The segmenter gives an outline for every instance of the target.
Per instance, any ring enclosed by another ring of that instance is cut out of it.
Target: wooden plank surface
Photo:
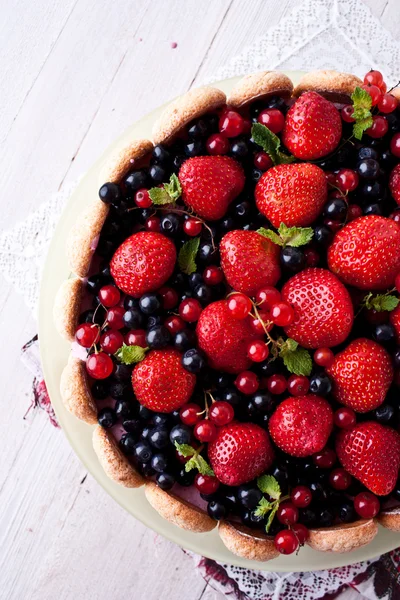
[[[1,228],[8,229],[66,183],[77,179],[126,125],[189,87],[239,53],[254,37],[262,34],[297,5],[296,0],[136,0],[116,2],[112,0],[3,0],[0,27],[0,66],[2,89],[0,96],[0,150]],[[98,486],[86,473],[60,431],[51,428],[44,413],[33,412],[22,419],[30,401],[31,376],[20,363],[19,349],[35,332],[35,325],[22,300],[7,282],[2,281],[0,300],[0,327],[3,342],[0,369],[2,388],[0,430],[1,449],[0,474],[0,598],[8,600],[58,598],[176,600],[216,600],[222,596],[214,592],[193,569],[192,559],[127,515]],[[373,12],[394,35],[398,34],[400,19],[397,0],[365,0]]]

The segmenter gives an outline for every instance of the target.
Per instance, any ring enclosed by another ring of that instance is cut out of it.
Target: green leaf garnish
[[[363,134],[373,123],[373,119],[371,111],[372,105],[372,99],[369,93],[365,90],[359,87],[356,87],[351,97],[354,109],[352,116],[355,120],[353,127],[353,134],[356,139],[361,140]]]
[[[196,452],[195,448],[187,444],[179,444],[175,441],[175,446],[177,450],[181,455],[185,457],[189,457],[193,456]]]
[[[272,502],[263,497],[260,501],[255,511],[256,516],[264,517],[268,514],[267,522],[265,527],[266,533],[268,533],[279,506],[281,495],[281,490],[278,481],[271,475],[262,475],[257,480],[257,485],[261,492],[268,495],[273,500]]]
[[[251,134],[254,142],[262,148],[270,157],[274,165],[292,163],[295,159],[295,157],[287,155],[280,150],[281,144],[280,138],[264,125],[257,123],[252,124]]]
[[[211,476],[215,476],[213,471],[205,459],[200,455],[198,450],[191,446],[187,444],[179,444],[175,442],[175,446],[177,450],[182,456],[187,457],[191,457],[190,460],[185,463],[185,470],[188,472],[193,469],[197,469],[200,474],[205,475]]]
[[[310,376],[312,369],[312,360],[310,354],[306,349],[299,346],[293,349],[285,345],[280,350],[279,355],[282,359],[284,364],[288,370],[290,372],[297,375],[301,375]],[[293,339],[289,341],[296,343]]]
[[[270,513],[269,514],[267,522],[265,528],[266,533],[268,533],[271,526],[276,513],[279,507],[279,502],[275,502],[273,507]]]
[[[189,275],[195,272],[197,268],[195,260],[199,247],[200,242],[200,238],[196,237],[184,243],[179,251],[178,258],[178,264],[181,271],[188,275]]]
[[[281,223],[277,232],[262,227],[257,230],[258,233],[269,239],[276,244],[283,247],[289,246],[293,247],[297,247],[308,244],[311,240],[314,233],[312,227],[288,227],[283,223]]]
[[[388,312],[392,311],[397,308],[400,302],[399,298],[393,295],[389,294],[378,294],[374,296],[371,292],[363,298],[363,303],[367,309],[371,310],[372,309],[378,312],[388,311]]]
[[[154,205],[160,205],[175,204],[177,200],[181,196],[182,192],[181,185],[178,178],[176,174],[172,174],[168,183],[165,183],[160,187],[151,188],[149,191],[149,195]]]
[[[127,345],[124,343],[120,349],[115,353],[115,357],[124,364],[129,365],[135,363],[141,362],[145,357],[148,348],[142,348],[141,346],[133,345]]]
[[[273,507],[273,503],[269,502],[265,497],[262,497],[257,507],[254,512],[255,516],[260,517],[262,517],[266,515]]]
[[[257,486],[261,492],[268,495],[275,500],[279,500],[281,493],[280,485],[274,476],[270,475],[263,475],[257,478]]]

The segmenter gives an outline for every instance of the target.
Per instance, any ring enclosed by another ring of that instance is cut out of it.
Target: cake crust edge
[[[254,531],[240,524],[226,521],[221,521],[218,528],[218,532],[221,539],[225,546],[235,555],[249,560],[266,561],[276,558],[281,554],[276,549],[274,545],[274,538],[258,532],[256,536]]]
[[[102,426],[98,425],[94,430],[92,439],[94,450],[104,471],[109,478],[119,484],[127,488],[137,488],[143,485],[145,482],[144,478],[137,472],[120,450],[112,434],[105,430]]]
[[[293,92],[293,84],[289,77],[278,71],[263,71],[244,76],[232,89],[227,99],[228,106],[235,108],[241,108],[251,102],[263,98],[274,95],[281,95],[285,97],[291,97]]]
[[[326,552],[332,552],[343,553],[351,551],[369,544],[376,535],[378,531],[378,526],[374,519],[368,520],[357,521],[353,523],[339,525],[327,528],[313,529],[309,529],[309,537],[306,543],[315,550]]]
[[[97,408],[91,394],[84,362],[71,353],[68,362],[61,375],[60,384],[60,392],[64,405],[70,413],[79,419],[91,425],[97,423]]]

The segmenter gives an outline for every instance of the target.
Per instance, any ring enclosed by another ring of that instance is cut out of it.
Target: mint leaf
[[[193,469],[197,469],[201,475],[215,476],[214,472],[208,464],[206,460],[199,454],[196,453],[189,461],[185,463],[185,470],[188,472]]]
[[[264,516],[273,508],[274,504],[270,502],[264,497],[262,497],[254,512],[255,516],[262,517]]]
[[[178,264],[181,271],[189,275],[196,271],[197,266],[195,260],[199,247],[200,242],[200,238],[196,237],[184,243],[179,252],[178,259]]]
[[[363,302],[366,308],[375,310],[378,312],[388,311],[389,312],[394,310],[400,304],[400,299],[393,295],[387,294],[378,294],[374,296],[370,293],[364,297]]]
[[[182,456],[186,457],[190,457],[196,454],[196,449],[191,446],[187,444],[180,444],[175,441],[174,444],[176,449]]]
[[[254,142],[262,148],[270,157],[274,165],[281,164],[287,164],[294,161],[295,157],[287,155],[280,151],[281,142],[279,137],[264,125],[260,123],[255,123],[252,125],[251,134]]]
[[[115,357],[124,364],[129,365],[135,363],[141,362],[145,357],[148,348],[142,348],[141,346],[133,345],[127,345],[124,343],[120,349],[115,353]]]
[[[298,342],[290,338],[289,337],[286,341],[286,345],[288,350],[292,352],[296,350],[298,347]]]
[[[156,187],[157,188],[151,188],[149,191],[149,195],[154,205],[166,205],[171,203],[171,199],[169,195],[165,189]]]
[[[181,185],[178,178],[176,174],[172,174],[168,183],[165,183],[160,187],[151,188],[149,191],[149,195],[154,205],[160,205],[175,204],[177,199],[181,196],[182,192]]]
[[[312,369],[312,360],[310,354],[306,349],[299,346],[293,350],[286,348],[282,351],[281,349],[280,355],[288,371],[297,375],[301,375],[310,376]]]
[[[175,202],[182,194],[182,190],[180,182],[176,174],[172,174],[169,183],[164,184],[164,188],[167,193],[169,194],[170,198],[174,200]]]
[[[271,526],[276,513],[279,507],[279,502],[275,502],[273,507],[269,515],[265,528],[266,533],[268,533]]]
[[[279,500],[281,494],[281,490],[278,482],[274,476],[270,475],[263,475],[257,478],[257,486],[261,492],[267,494],[275,500]]]
[[[281,223],[277,233],[272,230],[263,228],[259,228],[256,232],[269,239],[274,243],[280,246],[284,247],[288,246],[297,247],[307,244],[311,241],[314,233],[312,228],[288,227],[283,223]]]
[[[356,139],[361,140],[364,132],[373,125],[373,120],[371,111],[372,105],[372,99],[369,93],[365,90],[357,86],[351,97],[354,109],[352,116],[355,120],[353,127],[353,133]]]
[[[283,243],[279,235],[272,230],[262,227],[257,230],[257,233],[269,239],[275,244],[283,247]]]

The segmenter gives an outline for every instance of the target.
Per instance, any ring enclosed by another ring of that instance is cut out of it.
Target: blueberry
[[[324,507],[317,512],[317,521],[321,527],[330,527],[333,523],[335,516],[333,509],[329,507]]]
[[[156,482],[159,487],[163,490],[168,490],[172,488],[175,483],[175,479],[173,475],[165,472],[163,473],[159,473],[156,477]]]
[[[310,390],[311,392],[322,396],[326,395],[331,392],[332,386],[331,381],[328,376],[322,373],[320,373],[312,376],[310,380]]]
[[[161,218],[160,227],[161,225],[161,232],[168,236],[172,237],[176,236],[180,229],[180,219],[176,214],[172,213],[168,213]]]
[[[227,388],[232,382],[232,377],[229,375],[225,373],[220,373],[217,378],[216,383],[217,387],[221,389]],[[400,363],[400,350],[399,352],[399,365]]]
[[[210,287],[205,284],[200,284],[194,289],[192,297],[196,299],[204,306],[205,306],[210,303],[213,297],[213,291]]]
[[[276,96],[272,96],[268,99],[266,107],[269,108],[274,108],[279,110],[284,113],[287,111],[288,107],[285,101],[282,97]]]
[[[314,481],[309,484],[309,487],[312,493],[313,499],[317,502],[322,502],[327,500],[329,495],[326,488],[319,482]]]
[[[400,501],[400,479],[398,479],[396,484],[392,492],[392,494],[394,497],[396,499]]]
[[[147,220],[148,218],[154,214],[154,210],[150,208],[145,208],[147,209],[142,209],[134,212],[136,212],[138,216],[138,222],[144,224]]]
[[[140,419],[147,421],[151,418],[153,414],[151,410],[150,410],[146,407],[142,405],[139,405],[138,411],[138,415]]]
[[[373,148],[367,147],[363,147],[359,149],[358,154],[358,159],[361,161],[365,159],[371,159],[378,160],[379,156],[378,152]]]
[[[108,283],[107,278],[100,274],[96,274],[89,277],[88,277],[86,285],[89,292],[93,294],[97,294],[99,292],[100,288],[107,284]]]
[[[235,140],[232,144],[230,149],[230,153],[233,157],[238,159],[242,159],[247,157],[249,153],[249,149],[245,141],[243,140]]]
[[[330,229],[324,225],[317,225],[319,226],[315,227],[314,234],[314,239],[317,243],[322,245],[323,246],[328,246],[331,242],[333,238],[333,235]]]
[[[392,342],[395,338],[395,331],[392,325],[388,323],[381,324],[377,324],[375,328],[373,334],[374,339],[378,342],[383,343]]]
[[[204,119],[200,119],[190,124],[187,132],[189,137],[194,140],[198,140],[205,137],[209,134],[210,130],[209,123]]]
[[[123,435],[122,436],[119,443],[120,447],[124,454],[126,454],[131,455],[135,453],[135,448],[137,441],[136,436],[131,433],[127,433]]]
[[[172,423],[179,423],[180,421],[180,412],[179,410],[175,410],[169,415]]]
[[[372,203],[368,204],[363,207],[363,213],[365,216],[370,215],[382,215],[383,213],[382,207],[379,203],[375,202],[377,203]]]
[[[281,263],[284,268],[292,272],[298,272],[304,268],[306,263],[306,259],[304,253],[298,248],[288,246],[282,250],[280,256]]]
[[[374,200],[383,196],[383,185],[376,181],[372,183],[372,182],[367,183],[360,187],[360,197],[365,198],[370,200]]]
[[[159,473],[160,473],[164,472],[167,468],[168,466],[168,462],[167,457],[163,454],[159,453],[152,456],[151,461],[151,465],[154,470]]]
[[[325,217],[336,220],[341,220],[345,218],[347,213],[347,204],[343,199],[339,198],[333,198],[325,204],[323,213]]]
[[[137,309],[133,308],[126,311],[123,316],[123,320],[126,327],[130,329],[141,329],[144,323],[144,319],[142,313]]]
[[[174,339],[174,344],[175,348],[181,352],[184,352],[189,349],[193,348],[196,343],[196,336],[194,331],[188,329],[177,333]]]
[[[250,484],[246,484],[248,485],[243,485],[238,488],[237,496],[239,501],[245,508],[250,509],[255,509],[263,496],[262,492],[256,487]]]
[[[268,377],[277,373],[279,369],[279,366],[278,361],[274,360],[266,360],[257,365],[257,370],[259,374],[263,377]]]
[[[117,363],[115,367],[114,374],[115,379],[119,380],[120,381],[129,381],[131,380],[132,372],[132,367],[121,363]]]
[[[111,408],[108,407],[104,408],[98,412],[98,421],[100,425],[106,429],[110,428],[116,423],[117,419],[117,417],[115,411]]]
[[[367,179],[371,179],[371,180],[375,179],[379,176],[380,170],[380,166],[377,160],[372,158],[368,158],[360,161],[357,165],[356,169],[358,173],[362,178]]]
[[[117,400],[123,399],[128,401],[133,399],[133,394],[132,387],[130,383],[116,380],[111,380],[109,386],[109,395],[113,398]]]
[[[139,419],[127,419],[123,421],[122,425],[125,431],[136,435],[138,437],[141,431],[141,423]]]
[[[119,419],[125,420],[133,416],[134,412],[133,406],[131,402],[124,399],[118,399],[115,404],[115,411],[118,418]]]
[[[79,321],[78,319],[79,324],[85,323],[89,323],[91,324],[94,322],[93,319],[95,315],[95,311],[91,309],[90,309],[83,312],[79,315]]]
[[[102,201],[107,204],[111,204],[116,205],[120,202],[122,198],[122,194],[120,188],[117,184],[113,183],[106,183],[102,185],[99,191],[99,196]]]
[[[187,159],[187,157],[183,155],[179,154],[177,154],[173,159],[173,165],[174,169],[176,172],[180,169],[182,165]]]
[[[400,348],[398,347],[394,353],[393,356],[393,362],[395,367],[400,367]]]
[[[168,164],[171,158],[170,152],[163,146],[161,144],[154,146],[152,153],[152,157],[155,162],[159,164]]]
[[[269,393],[265,392],[260,392],[251,397],[251,402],[257,412],[265,413],[269,412],[275,408],[275,403],[272,397]]]
[[[153,183],[157,185],[167,180],[167,173],[166,171],[161,165],[157,164],[152,164],[154,165],[150,166],[149,173],[150,178],[151,178]]]
[[[286,467],[282,465],[276,465],[271,474],[277,479],[282,491],[282,493],[286,493],[288,489],[289,477],[288,471]]]
[[[259,169],[253,168],[251,171],[250,176],[251,180],[256,183],[256,181],[257,183],[263,174],[263,172]]]
[[[204,241],[200,243],[199,248],[197,255],[197,259],[200,263],[205,264],[209,264],[218,262],[219,254],[218,249],[213,247],[210,242]]]
[[[256,515],[254,510],[245,510],[241,512],[241,520],[244,525],[252,529],[260,528],[263,524],[264,522],[264,517]]]
[[[134,453],[137,460],[143,463],[147,463],[151,461],[152,455],[152,451],[151,447],[149,443],[143,440],[138,442],[135,446]]]
[[[223,503],[225,504],[229,512],[231,512],[235,514],[238,513],[241,507],[237,498],[236,492],[234,488],[227,486],[226,490],[225,490],[223,495],[224,499]]]
[[[111,259],[111,257],[115,251],[116,249],[116,244],[110,239],[106,239],[105,237],[101,236],[96,249],[96,253],[100,256],[106,259]]]
[[[382,151],[380,162],[380,163],[383,169],[389,171],[395,166],[397,161],[396,159],[390,151],[389,149]]]
[[[124,308],[127,310],[135,309],[138,308],[138,299],[134,298],[131,296],[125,296],[124,301]]]
[[[207,508],[208,515],[212,518],[216,520],[220,520],[224,518],[226,516],[227,510],[226,512],[226,507],[221,502],[214,500],[212,500],[212,501],[208,503]]]
[[[394,408],[391,404],[387,403],[380,405],[375,411],[374,410],[376,420],[381,423],[388,423],[393,417],[395,413],[395,409]]]
[[[187,350],[182,357],[182,365],[188,372],[193,373],[198,373],[205,368],[206,364],[206,360],[204,355],[201,351],[196,348],[192,348]]]
[[[147,321],[147,329],[151,329],[155,327],[159,326],[163,323],[163,319],[161,315],[149,315]]]
[[[236,218],[241,220],[242,219],[247,218],[250,216],[251,212],[251,203],[247,201],[239,201],[233,208],[233,214]]]
[[[146,334],[146,343],[149,348],[156,349],[160,349],[165,347],[169,344],[171,337],[169,332],[167,328],[163,326],[155,326],[148,330]]]
[[[91,393],[93,397],[97,400],[102,400],[106,399],[109,395],[109,381],[107,380],[99,380],[94,382],[91,388]]]
[[[176,480],[178,484],[184,487],[188,487],[192,485],[193,485],[195,477],[196,477],[196,470],[192,470],[188,472],[186,471],[184,466],[177,471],[176,476]]]
[[[198,156],[205,153],[205,148],[204,143],[200,140],[193,140],[184,145],[184,149],[185,155],[188,157],[193,157]]]
[[[152,421],[154,426],[159,426],[163,427],[168,426],[170,420],[170,416],[168,414],[162,413],[155,413],[153,417],[153,421]]]
[[[399,114],[398,112],[394,112],[386,115],[385,116],[389,126],[389,131],[393,133],[396,133],[400,131],[400,121]]]
[[[317,516],[315,512],[312,508],[307,507],[307,508],[299,510],[299,522],[300,522],[306,526],[311,527],[316,525],[317,521]]]
[[[151,466],[151,463],[141,463],[143,464],[139,464],[139,471],[146,477],[152,477],[155,475],[155,471],[154,470]]]
[[[350,523],[356,520],[356,513],[354,507],[353,502],[347,499],[343,499],[340,503],[336,505],[336,509],[338,517],[340,521],[346,523]]]
[[[234,388],[228,388],[226,389],[225,389],[222,395],[222,400],[223,400],[229,403],[233,406],[238,406],[241,402],[242,401],[242,397],[238,390]]]
[[[232,216],[228,216],[221,220],[219,227],[220,231],[223,235],[224,234],[234,229],[235,229],[235,221],[233,217]]]
[[[116,220],[117,219],[107,219],[103,227],[102,234],[106,236],[111,238],[113,237],[121,234],[121,230],[123,226],[123,224],[120,219]]]
[[[203,278],[201,274],[197,272],[193,273],[188,276],[188,282],[191,289],[193,290],[198,286],[203,283]]]
[[[169,434],[167,429],[159,427],[152,429],[149,435],[148,440],[154,447],[158,449],[162,449],[167,447],[169,443]]]
[[[141,312],[146,315],[150,315],[158,311],[161,307],[161,303],[160,298],[157,294],[153,293],[146,293],[141,297],[139,301],[139,305]]]
[[[170,440],[172,444],[176,443],[181,444],[190,444],[191,438],[191,431],[188,426],[182,424],[178,424],[173,427],[170,432]]]
[[[124,183],[125,187],[128,192],[134,192],[142,188],[146,188],[148,185],[148,177],[147,173],[143,170],[138,170],[131,173],[125,178]]]

